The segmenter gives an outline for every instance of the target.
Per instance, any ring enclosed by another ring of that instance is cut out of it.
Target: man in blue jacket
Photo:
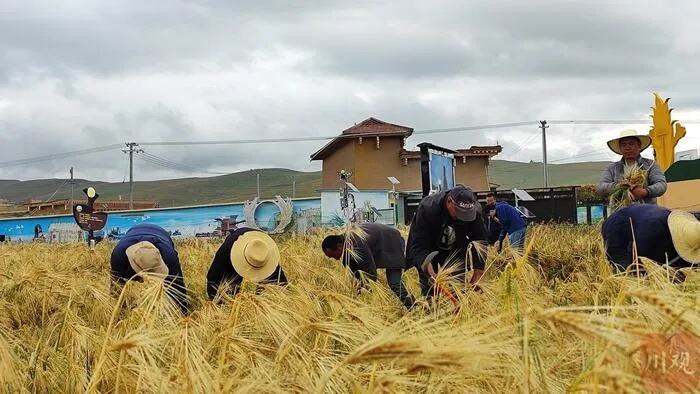
[[[111,259],[111,269],[113,288],[113,292],[117,291],[129,280],[144,281],[138,274],[147,273],[164,276],[168,296],[174,301],[185,315],[188,311],[187,294],[179,258],[173,242],[167,231],[156,225],[145,223],[132,227],[118,243],[112,252]]]
[[[495,209],[491,210],[490,214],[492,218],[496,218],[501,226],[501,231],[498,240],[495,244],[496,247],[499,251],[507,233],[511,247],[517,250],[522,250],[523,246],[526,229],[526,224],[518,210],[505,202],[495,202]]]
[[[648,258],[660,264],[667,264],[676,268],[688,267],[694,264],[700,263],[700,222],[690,213],[678,210],[674,211],[651,204],[635,204],[617,211],[607,218],[603,224],[602,233],[605,245],[605,249],[608,259],[618,270],[623,271],[636,263],[634,259],[636,247],[636,256]]]

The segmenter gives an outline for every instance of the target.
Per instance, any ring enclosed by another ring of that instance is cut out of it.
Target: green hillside
[[[292,196],[293,177],[296,176],[296,197],[305,197],[317,195],[320,187],[320,172],[301,172],[285,169],[263,169],[205,178],[187,178],[153,181],[134,181],[134,200],[158,200],[161,207],[243,201],[254,198],[257,194],[256,181],[256,174],[260,172],[260,190],[261,198],[271,198],[277,195]],[[0,198],[18,202],[28,198],[47,199],[63,184],[65,180],[51,179],[43,180],[17,181],[0,181]],[[83,180],[76,180],[75,195],[81,197],[83,187],[93,186],[99,194],[101,199],[129,199],[129,182],[113,183]],[[53,199],[70,198],[70,184],[64,184]]]
[[[285,169],[262,169],[204,178],[186,178],[152,181],[139,181],[134,184],[134,200],[150,199],[159,201],[161,207],[243,201],[256,197],[256,174],[260,172],[260,192],[262,198],[271,198],[277,195],[292,196],[292,179],[296,175],[296,197],[307,197],[319,195],[321,180],[321,172],[301,172]],[[500,189],[541,187],[543,183],[542,164],[493,160],[489,169],[491,183],[498,184]],[[46,200],[58,189],[53,199],[70,198],[70,185],[60,178],[28,181],[8,180],[0,180],[0,198],[16,202],[29,198]],[[608,162],[586,162],[582,163],[549,165],[549,186],[565,186],[596,183]],[[78,197],[82,196],[81,189],[89,185],[95,187],[102,199],[128,199],[129,187],[128,183],[113,183],[83,180],[76,180],[75,192]]]
[[[543,168],[542,163],[528,163],[494,160],[489,168],[490,182],[500,185],[498,189],[527,188],[543,187]],[[568,186],[588,184],[596,184],[600,178],[602,172],[610,162],[579,162],[581,163],[559,164],[552,164],[548,165],[548,180],[550,186]]]

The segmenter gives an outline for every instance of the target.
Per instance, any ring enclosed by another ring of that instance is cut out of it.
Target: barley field
[[[104,242],[91,251],[83,245],[0,244],[0,386],[3,392],[208,392],[319,392],[503,393],[508,392],[644,392],[640,346],[649,335],[680,331],[700,334],[699,277],[690,271],[684,284],[672,284],[669,271],[647,262],[648,276],[614,275],[605,260],[598,228],[561,225],[533,226],[522,254],[488,252],[487,279],[480,294],[466,289],[462,283],[444,283],[456,291],[462,304],[458,310],[443,296],[406,313],[380,274],[380,281],[358,295],[350,275],[338,262],[326,259],[318,248],[326,233],[279,237],[283,266],[291,283],[286,287],[268,286],[257,292],[249,285],[236,297],[217,305],[206,300],[205,275],[221,240],[195,239],[177,242],[194,313],[184,318],[167,300],[159,282],[130,283],[119,297],[110,295],[108,275],[111,244]],[[416,270],[406,272],[411,293],[419,295]]]

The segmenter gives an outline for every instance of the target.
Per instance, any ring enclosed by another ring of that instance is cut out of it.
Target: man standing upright
[[[468,247],[472,242],[485,242],[487,238],[486,231],[480,207],[475,195],[469,187],[457,186],[455,188],[430,195],[426,197],[421,201],[409,232],[407,251],[407,267],[414,267],[418,269],[422,292],[424,296],[431,296],[430,274],[420,268],[432,252],[437,252],[437,256],[431,259],[431,263],[434,269],[439,264],[457,265],[460,277],[466,275],[466,258]],[[483,258],[473,246],[470,250],[474,271],[469,283],[476,285],[484,273],[484,263]]]
[[[651,138],[647,135],[639,134],[634,130],[623,130],[618,138],[608,141],[607,145],[615,153],[622,156],[621,160],[610,164],[604,171],[597,188],[598,194],[609,195],[618,187],[628,187],[629,195],[633,201],[649,204],[656,204],[656,198],[661,196],[666,192],[667,186],[666,179],[658,164],[653,160],[641,157],[641,152],[651,145]],[[646,173],[646,186],[638,184],[629,184],[624,175],[636,165]]]

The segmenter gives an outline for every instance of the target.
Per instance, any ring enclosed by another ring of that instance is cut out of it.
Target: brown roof
[[[492,157],[498,154],[502,151],[502,147],[499,145],[492,146],[473,146],[467,149],[458,149],[454,156],[457,157],[482,157],[486,156],[488,157]],[[420,159],[420,151],[412,151],[402,150],[400,155],[401,159]]]
[[[342,131],[341,135],[333,139],[318,151],[311,155],[311,160],[323,160],[343,144],[347,138],[362,137],[393,136],[408,137],[413,133],[413,129],[408,127],[385,122],[373,117],[367,119],[349,128]]]

